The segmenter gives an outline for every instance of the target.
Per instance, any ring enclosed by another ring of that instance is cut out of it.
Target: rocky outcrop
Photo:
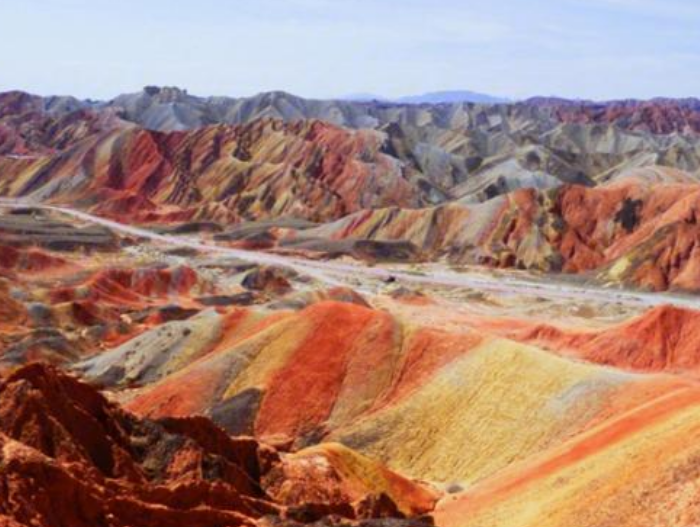
[[[288,279],[291,271],[281,268],[268,266],[264,266],[250,271],[243,277],[242,286],[249,290],[265,292],[275,295],[282,295],[291,291],[292,287]]]
[[[281,462],[264,477],[265,489],[278,501],[292,507],[299,507],[309,503],[323,503],[340,508],[350,504],[356,517],[364,519],[383,517],[419,516],[431,512],[439,496],[437,492],[426,487],[421,487],[387,470],[379,464],[339,444],[329,443],[284,455]]]
[[[281,462],[275,450],[248,438],[232,438],[204,418],[168,419],[157,422],[137,419],[108,401],[92,388],[50,367],[34,364],[21,369],[0,382],[0,489],[4,498],[0,503],[0,518],[18,524],[30,523],[42,527],[111,525],[141,527],[187,525],[206,527],[237,525],[254,525],[257,519],[269,516],[294,520],[293,509],[275,501],[263,488],[263,478]],[[348,521],[355,517],[352,506],[331,507],[329,502],[326,513],[312,518],[318,520],[331,513],[344,515]],[[385,509],[374,509],[372,517],[385,517]],[[312,473],[308,481],[321,486]],[[404,517],[397,511],[393,517]]]

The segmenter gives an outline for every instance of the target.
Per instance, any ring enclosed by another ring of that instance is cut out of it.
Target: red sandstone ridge
[[[188,267],[182,266],[174,268],[147,268],[138,270],[114,268],[101,271],[92,276],[84,283],[77,286],[58,289],[51,292],[51,297],[54,302],[63,302],[77,300],[82,300],[115,306],[134,305],[146,305],[170,297],[186,297],[196,288],[206,291],[209,286],[205,283],[201,283],[196,272]]]
[[[92,388],[53,368],[34,363],[17,371],[0,383],[0,467],[0,525],[33,525],[39,527],[92,527],[96,525],[142,527],[167,526],[219,527],[256,524],[256,520],[268,517],[294,524],[293,518],[311,522],[328,514],[340,514],[351,520],[359,509],[352,503],[323,503],[300,512],[275,502],[264,489],[262,478],[279,463],[279,455],[273,450],[247,438],[231,438],[205,418],[167,419],[159,422],[137,419],[106,399]],[[397,510],[386,504],[380,511]]]
[[[66,260],[58,256],[49,254],[39,249],[22,249],[0,244],[0,272],[44,273],[48,273],[57,268],[71,268],[75,270],[76,266],[68,263]]]
[[[660,99],[649,101],[615,101],[607,103],[579,103],[541,100],[537,101],[539,105],[551,106],[556,117],[566,123],[579,123],[614,124],[624,129],[662,134],[683,133],[687,134],[700,133],[700,101],[692,99],[684,100],[668,100]]]
[[[427,329],[412,331],[388,313],[359,305],[334,301],[322,301],[297,312],[277,313],[250,325],[239,316],[214,348],[201,358],[188,364],[180,362],[178,371],[147,387],[128,403],[128,408],[140,415],[155,417],[207,414],[230,431],[241,431],[264,438],[284,436],[293,439],[300,445],[315,444],[336,426],[352,424],[369,411],[377,410],[415,391],[438,370],[482,341],[478,334],[448,334]],[[112,385],[118,385],[131,375],[131,364],[115,353],[96,370],[93,363],[85,369],[87,376],[104,376],[103,372],[112,370]]]
[[[6,350],[17,336],[23,334],[28,320],[27,312],[23,304],[12,297],[10,282],[0,276],[0,356],[4,355]]]
[[[480,325],[485,329],[491,329],[509,338],[585,359],[589,361],[637,371],[662,371],[697,374],[700,370],[700,312],[666,305],[655,308],[629,321],[601,330],[589,330],[563,329],[544,324],[532,325],[525,322],[492,321]]]
[[[564,270],[577,272],[598,269],[603,280],[631,284],[658,291],[669,289],[698,290],[700,283],[696,246],[700,240],[700,231],[697,227],[697,219],[700,212],[700,190],[697,185],[679,184],[651,185],[632,180],[596,189],[568,188],[560,194],[559,203],[560,213],[565,226],[561,235],[560,250],[565,262]]]

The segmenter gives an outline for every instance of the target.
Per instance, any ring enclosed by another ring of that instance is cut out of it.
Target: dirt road
[[[449,271],[438,265],[423,265],[419,273],[400,266],[388,267],[369,267],[360,263],[351,264],[328,261],[314,261],[263,252],[229,248],[187,239],[155,233],[151,231],[95,216],[71,208],[39,204],[23,201],[0,198],[0,207],[11,208],[31,207],[63,214],[85,222],[101,225],[120,233],[139,237],[167,245],[192,248],[200,251],[232,257],[258,264],[284,266],[308,275],[329,285],[352,285],[353,281],[370,279],[375,282],[392,278],[399,282],[428,286],[443,286],[477,290],[491,293],[532,295],[555,300],[571,300],[614,303],[642,306],[653,306],[667,304],[700,309],[700,296],[651,293],[571,284],[548,277],[547,281],[528,280],[518,276],[492,276],[487,273]]]

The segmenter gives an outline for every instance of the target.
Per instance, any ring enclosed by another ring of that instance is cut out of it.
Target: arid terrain
[[[539,98],[510,104],[420,104],[307,100],[277,91],[250,98],[196,97],[176,88],[149,88],[102,102],[10,92],[0,94],[0,527],[85,527],[357,525],[371,527],[690,527],[700,525],[700,159],[700,101],[692,100],[615,101],[604,103]]]

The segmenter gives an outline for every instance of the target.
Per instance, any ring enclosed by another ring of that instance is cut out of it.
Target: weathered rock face
[[[69,266],[68,262],[59,256],[49,254],[43,251],[31,248],[26,250],[15,248],[10,246],[0,245],[0,270],[5,273],[33,273],[50,272],[51,269],[60,268]]]
[[[289,506],[299,507],[309,503],[322,503],[341,508],[350,504],[356,517],[364,519],[383,517],[419,516],[432,510],[438,497],[437,493],[427,488],[422,488],[386,469],[379,464],[339,444],[329,443],[284,455],[281,462],[264,477],[265,488],[276,500]]]
[[[186,298],[194,293],[201,294],[213,287],[205,281],[200,279],[196,272],[190,268],[185,266],[170,268],[147,268],[139,269],[113,268],[100,271],[89,277],[85,282],[68,287],[54,289],[50,294],[52,302],[66,302],[80,300],[121,307],[130,305],[139,306],[145,306],[159,299],[178,298]]]
[[[259,476],[255,447],[239,446],[222,434],[221,441],[228,441],[228,452],[208,450],[190,437],[168,432],[168,425],[139,421],[108,402],[92,388],[52,369],[36,364],[20,370],[9,377],[0,385],[1,414],[4,467],[1,485],[7,498],[0,506],[0,511],[21,522],[35,521],[39,525],[94,525],[108,520],[111,525],[174,525],[179,521],[190,521],[195,525],[220,525],[248,523],[247,518],[276,510],[274,505],[265,501],[263,492],[255,482]],[[248,457],[245,465],[233,454],[245,449]],[[188,422],[188,428],[193,428],[198,422]]]
[[[4,525],[29,524],[43,527],[108,525],[113,526],[175,526],[184,524],[205,527],[255,524],[256,519],[270,515],[285,518],[291,513],[283,504],[277,504],[263,488],[262,479],[280,463],[277,452],[248,438],[231,438],[205,418],[166,419],[159,422],[139,420],[108,401],[92,388],[50,367],[35,363],[19,370],[0,382],[0,490],[4,499],[0,502],[0,518]],[[327,502],[328,513],[349,512],[344,516],[354,518],[354,510],[350,504],[335,509]],[[385,507],[371,517],[384,517]],[[312,474],[309,481],[320,486]]]
[[[26,321],[27,316],[26,311],[23,305],[12,297],[10,290],[10,282],[0,277],[0,329],[12,328]]]

